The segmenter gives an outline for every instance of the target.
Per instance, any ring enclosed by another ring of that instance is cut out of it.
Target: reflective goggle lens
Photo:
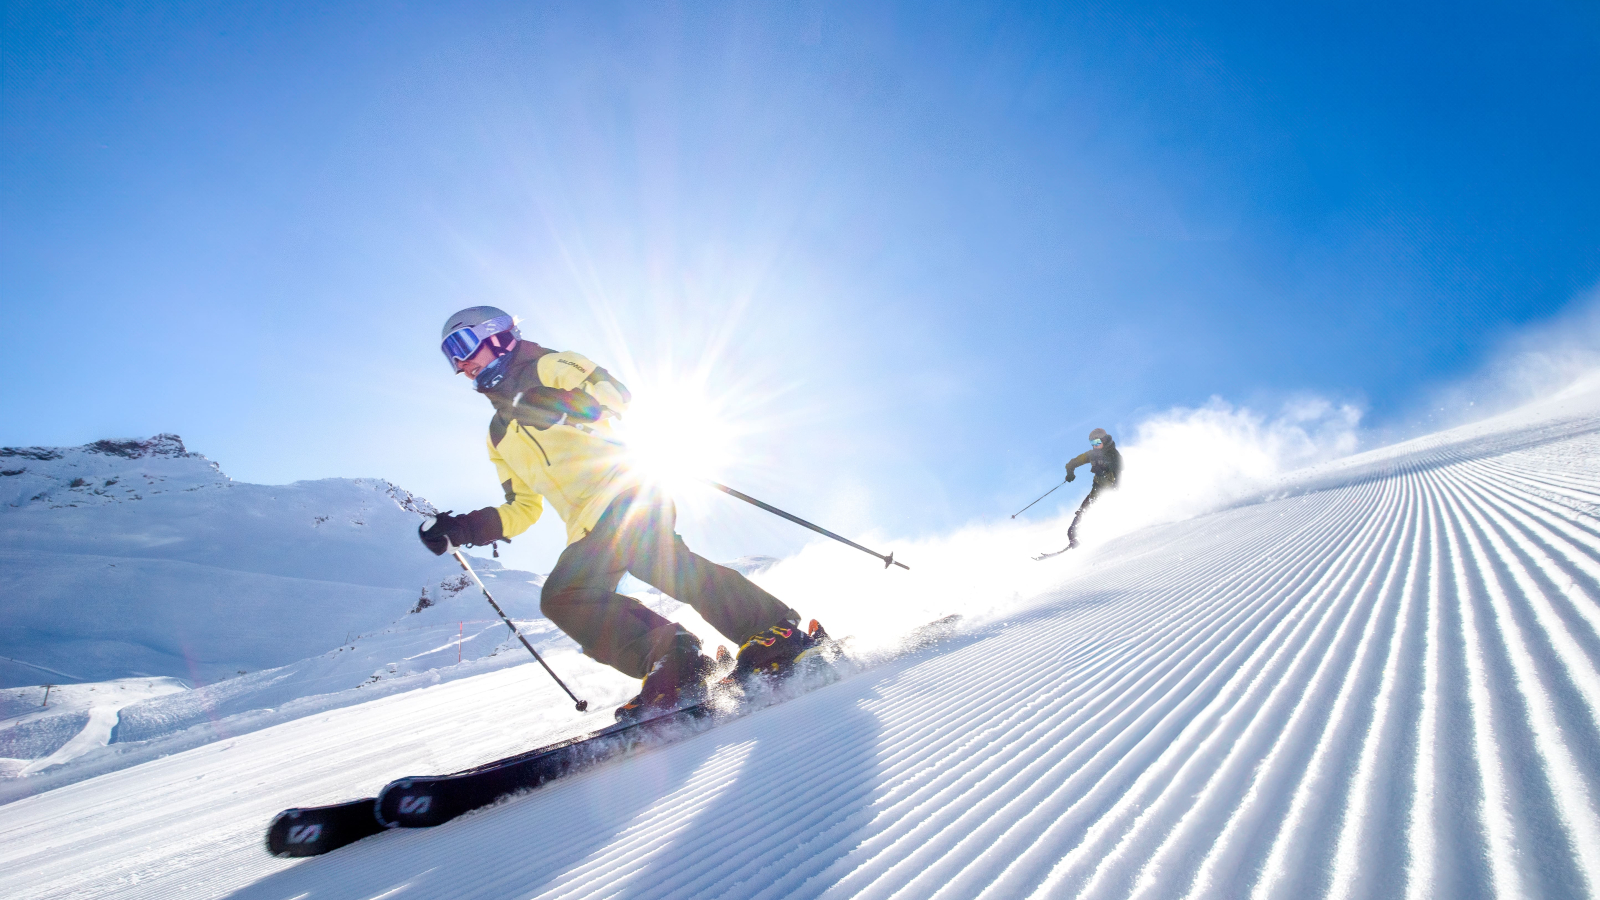
[[[445,337],[441,344],[441,350],[454,369],[459,370],[459,362],[472,356],[479,348],[484,340],[492,335],[513,330],[516,322],[510,317],[505,316],[492,319],[474,326],[459,328]]]
[[[442,343],[442,351],[453,363],[470,357],[481,346],[481,341],[471,328],[463,328],[456,331],[447,336]]]
[[[1093,447],[1097,448],[1101,447],[1103,443],[1102,439],[1092,439],[1090,442]]]

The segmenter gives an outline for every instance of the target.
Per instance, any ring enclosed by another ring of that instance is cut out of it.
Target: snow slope
[[[955,639],[695,737],[554,784],[432,830],[389,832],[316,860],[272,860],[260,848],[265,825],[278,809],[360,796],[403,774],[455,769],[516,751],[604,719],[603,711],[580,720],[531,665],[505,667],[284,722],[13,801],[0,819],[0,895],[17,897],[468,898],[587,896],[672,897],[1574,897],[1600,894],[1600,390],[1590,388],[1496,419],[1297,473],[1266,494],[1212,514],[1135,530],[1101,546],[1044,563],[993,557],[981,577],[926,554],[917,577],[966,586],[970,627]],[[787,560],[758,577],[799,583]],[[832,607],[834,631],[852,630],[849,606]],[[1029,593],[1016,588],[1043,576],[1054,586]],[[552,660],[564,672],[584,662],[573,654]]]
[[[201,684],[314,656],[391,622],[416,604],[423,588],[453,574],[453,565],[419,552],[413,532],[429,505],[384,480],[334,479],[275,486],[234,483],[205,457],[187,452],[175,434],[145,440],[102,441],[76,448],[0,447],[0,687],[163,675]]]
[[[0,691],[0,774],[26,776],[80,757],[113,741],[122,709],[145,700],[186,690],[184,683],[168,678],[138,678],[90,684],[52,685],[43,689],[36,687]]]

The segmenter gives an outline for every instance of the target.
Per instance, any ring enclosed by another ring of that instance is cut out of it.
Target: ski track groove
[[[1441,498],[1445,516],[1444,534],[1455,597],[1460,615],[1461,642],[1460,649],[1467,675],[1467,700],[1470,710],[1473,756],[1481,793],[1476,811],[1483,835],[1491,885],[1495,894],[1502,897],[1525,896],[1520,875],[1515,868],[1514,822],[1510,809],[1501,751],[1493,721],[1495,710],[1490,701],[1492,694],[1485,642],[1479,632],[1478,617],[1463,551],[1461,525],[1447,499]]]
[[[1380,610],[1387,602],[1400,569],[1395,558],[1404,547],[1404,533],[1409,530],[1410,496],[1401,504],[1392,504],[1390,511],[1397,512],[1403,536],[1397,547],[1384,548],[1390,557],[1383,569],[1382,582],[1372,597],[1371,614],[1366,617],[1358,643],[1353,652],[1354,663],[1346,672],[1301,778],[1292,795],[1288,812],[1268,855],[1262,876],[1252,892],[1258,899],[1297,893],[1282,889],[1283,882],[1290,878],[1288,856],[1314,805],[1331,793],[1328,783],[1337,779],[1337,773],[1327,770],[1349,760],[1337,752],[1344,749],[1344,743],[1332,739],[1337,732],[1354,730],[1354,725],[1346,725],[1346,717],[1358,716],[1356,690],[1374,676],[1369,669],[1376,657],[1373,646],[1379,639]],[[1398,638],[1401,629],[1397,626],[1384,632],[1391,641]],[[1325,657],[1325,664],[1332,664],[1336,659],[1331,654]],[[1341,627],[1355,625],[1350,618]],[[1306,866],[1301,871],[1315,871],[1314,867]],[[1369,569],[1370,576],[1376,577],[1379,572]],[[1359,816],[1358,809],[1347,811]],[[1377,729],[1369,729],[1368,735],[1376,733]]]
[[[273,861],[258,849],[267,809],[352,797],[409,771],[444,771],[527,746],[513,722],[492,721],[493,703],[526,702],[528,684],[509,674],[483,682],[475,698],[461,681],[309,718],[344,723],[339,746],[269,739],[316,729],[303,719],[14,802],[0,819],[0,895],[44,898],[205,896],[257,900],[455,897],[1001,898],[1032,897],[1553,897],[1600,894],[1600,468],[1600,437],[1585,419],[1518,436],[1500,455],[1463,443],[1426,447],[1371,464],[1336,482],[1131,536],[1088,557],[1086,573],[943,646],[919,652],[707,732],[568,778],[430,830],[389,832],[319,860]],[[119,830],[94,830],[107,790],[121,791]],[[380,710],[403,708],[410,720],[452,724],[400,732]],[[206,830],[206,841],[161,840]]]
[[[1190,878],[1190,896],[1211,891],[1217,870],[1230,864],[1240,871],[1251,871],[1255,882],[1262,861],[1246,861],[1249,855],[1259,855],[1259,841],[1249,837],[1271,820],[1263,806],[1275,795],[1265,789],[1283,779],[1281,757],[1301,750],[1305,741],[1297,733],[1297,726],[1312,707],[1306,700],[1317,690],[1348,629],[1361,592],[1357,588],[1380,545],[1382,516],[1371,515],[1360,539],[1342,559],[1341,569],[1311,594],[1320,608],[1314,624],[1309,617],[1299,626],[1309,631],[1286,662],[1262,703],[1262,709],[1287,708],[1282,719],[1262,714],[1251,717],[1239,743],[1235,744],[1202,796],[1217,798],[1217,814],[1222,814],[1221,804],[1229,805],[1222,827]],[[1188,852],[1193,842],[1167,841],[1176,852]],[[1159,849],[1150,861],[1152,866],[1161,864],[1162,856]],[[1204,807],[1198,803],[1184,817],[1191,818]]]
[[[1007,879],[1002,878],[995,883],[996,890],[994,895],[1003,896],[1008,893],[1024,889],[1018,880],[1018,871],[1026,871],[1025,867],[1019,866],[1016,871],[1010,873],[1009,877],[1012,882],[1018,882],[1008,884]],[[1059,831],[1064,823],[1059,816],[1051,826]],[[1038,879],[1023,877],[1021,881],[1033,881]],[[1039,843],[1051,843],[1048,841],[1043,841]]]
[[[1407,852],[1403,872],[1407,900],[1422,900],[1436,895],[1437,843],[1433,819],[1438,815],[1436,752],[1438,739],[1438,715],[1440,620],[1441,596],[1437,577],[1427,579],[1426,623],[1423,639],[1421,693],[1417,698],[1416,755],[1413,765],[1409,808],[1406,813],[1404,832]],[[1442,571],[1442,554],[1439,539],[1440,525],[1435,504],[1429,499],[1426,503],[1423,523],[1430,574]],[[1419,557],[1424,547],[1418,546]]]
[[[1081,777],[1085,769],[1081,766],[1073,766],[1075,777]],[[1069,764],[1073,761],[1070,758],[1059,761],[1065,764]],[[1057,762],[1057,760],[1047,757],[1043,762]],[[1117,761],[1118,757],[1112,757],[1113,765]],[[1086,749],[1092,746],[1085,742],[1084,746]],[[1097,751],[1101,750],[1098,746],[1093,748]]]
[[[1376,810],[1383,747],[1394,742],[1397,725],[1394,716],[1395,696],[1402,677],[1402,650],[1413,633],[1417,601],[1418,560],[1423,549],[1419,538],[1423,525],[1419,514],[1421,502],[1412,479],[1407,476],[1408,499],[1413,514],[1407,521],[1408,535],[1401,535],[1400,544],[1405,562],[1405,572],[1401,576],[1399,564],[1392,567],[1382,591],[1386,595],[1398,590],[1396,620],[1381,669],[1381,679],[1371,710],[1373,724],[1362,741],[1345,809],[1330,811],[1339,818],[1339,833],[1332,854],[1329,890],[1326,895],[1332,900],[1346,900],[1357,892],[1357,880],[1363,875],[1358,855],[1363,836],[1375,830],[1369,824],[1382,814]]]
[[[1469,508],[1464,492],[1456,484],[1443,487],[1456,516],[1458,529],[1469,549],[1476,576],[1474,581],[1491,610],[1506,659],[1513,673],[1513,697],[1522,701],[1524,723],[1533,729],[1533,749],[1541,759],[1540,773],[1546,781],[1564,832],[1569,838],[1587,894],[1594,896],[1600,879],[1600,819],[1596,816],[1591,785],[1583,776],[1557,721],[1546,678],[1541,678],[1534,655],[1529,651],[1523,625],[1519,624],[1504,583],[1486,557],[1483,545],[1492,542],[1485,510]],[[1569,642],[1555,641],[1555,658],[1565,664],[1569,677],[1578,664],[1561,658],[1563,649],[1575,646]],[[1544,604],[1533,602],[1535,621],[1545,626],[1539,613]],[[1535,587],[1522,598],[1531,602],[1541,594]],[[1498,561],[1510,568],[1516,561],[1508,557]],[[1594,670],[1584,666],[1591,680]],[[1545,637],[1554,636],[1546,629]]]
[[[1202,706],[1199,712],[1191,712],[1185,723],[1190,721],[1204,709],[1199,700],[1208,690],[1211,695],[1216,694],[1218,679],[1217,672],[1221,665],[1203,666],[1204,659],[1193,665],[1195,671],[1186,676],[1191,682],[1184,687],[1185,695],[1170,700],[1164,699],[1160,703],[1176,705],[1179,701],[1193,709],[1197,706]],[[1210,644],[1203,643],[1185,648],[1185,658],[1173,659],[1174,665],[1168,668],[1181,670],[1193,655],[1203,652],[1207,657],[1225,657],[1233,655],[1233,648],[1228,642],[1240,642],[1244,636],[1239,634],[1236,625],[1235,631],[1224,638]],[[936,884],[943,879],[936,869],[921,877]],[[1192,635],[1188,637],[1189,644],[1194,645],[1201,635]],[[1204,673],[1204,678],[1198,684],[1191,683],[1200,675],[1195,673]],[[1152,711],[1159,712],[1159,708],[1152,704]],[[1160,761],[1165,765],[1170,761],[1164,758]],[[1258,628],[1260,623],[1255,623],[1250,627]],[[1249,611],[1259,613],[1259,609]],[[1142,755],[1149,754],[1147,749]],[[1163,676],[1170,680],[1172,676]]]

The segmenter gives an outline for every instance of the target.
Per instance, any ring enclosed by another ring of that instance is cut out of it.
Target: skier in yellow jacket
[[[713,666],[693,634],[615,589],[626,572],[689,605],[740,648],[733,677],[782,669],[816,645],[816,638],[799,627],[800,615],[738,573],[693,554],[675,531],[675,509],[671,499],[648,484],[630,467],[624,446],[610,435],[610,420],[626,412],[630,393],[613,375],[578,353],[552,351],[522,338],[511,316],[495,307],[471,307],[447,319],[441,347],[453,370],[469,378],[494,407],[487,445],[507,502],[462,515],[442,514],[418,530],[424,544],[437,555],[455,546],[484,546],[522,533],[539,518],[547,501],[566,524],[568,544],[542,587],[541,611],[594,658],[643,681],[640,694],[616,711],[621,720],[700,699]]]

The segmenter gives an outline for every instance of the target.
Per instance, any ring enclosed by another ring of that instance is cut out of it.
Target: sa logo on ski
[[[419,815],[427,813],[431,805],[431,795],[422,795],[418,796],[408,796],[401,799],[398,808],[399,813],[405,815]]]

